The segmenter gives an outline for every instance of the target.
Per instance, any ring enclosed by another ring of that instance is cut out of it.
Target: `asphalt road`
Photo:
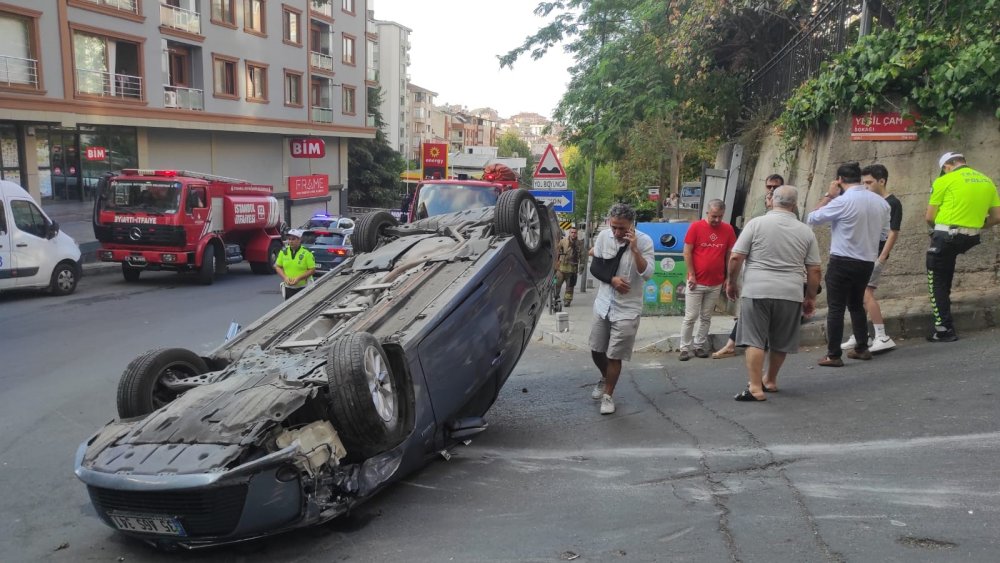
[[[601,417],[588,392],[597,375],[586,353],[532,343],[489,416],[490,430],[387,491],[342,520],[253,543],[182,554],[162,554],[118,535],[95,518],[83,486],[71,473],[76,445],[114,416],[117,377],[131,358],[152,347],[185,346],[204,353],[220,343],[230,319],[246,324],[278,302],[276,282],[238,270],[210,288],[170,274],[152,275],[133,286],[114,276],[85,278],[77,294],[63,299],[22,294],[0,296],[0,417],[5,431],[0,437],[0,559],[4,561],[646,561],[996,561],[1000,540],[1000,432],[996,411],[1000,356],[997,331],[965,334],[956,344],[901,342],[900,348],[869,362],[851,362],[843,369],[813,367],[822,351],[803,351],[786,362],[780,391],[764,403],[737,403],[731,397],[745,385],[741,359],[676,361],[676,356],[642,355],[628,365],[618,392],[618,414]]]

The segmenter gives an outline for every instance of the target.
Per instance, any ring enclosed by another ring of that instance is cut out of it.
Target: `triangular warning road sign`
[[[552,144],[548,144],[534,172],[534,178],[566,178],[565,170],[555,152]]]

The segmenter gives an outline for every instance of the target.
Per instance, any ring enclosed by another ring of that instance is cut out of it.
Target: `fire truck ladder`
[[[250,184],[247,180],[210,174],[187,170],[174,170],[172,171],[176,176],[180,176],[201,179],[212,182],[216,182],[238,184]],[[163,170],[155,169],[137,169],[129,168],[122,171],[133,175],[150,176],[162,175]],[[158,171],[162,174],[157,174]]]

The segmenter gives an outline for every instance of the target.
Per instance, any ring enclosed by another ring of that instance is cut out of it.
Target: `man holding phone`
[[[725,213],[725,203],[719,199],[708,201],[705,219],[691,224],[687,232],[683,250],[684,260],[687,267],[685,314],[682,325],[679,361],[686,361],[691,358],[693,345],[693,354],[700,358],[708,358],[707,340],[712,314],[723,284],[726,280],[726,269],[736,237],[733,227],[722,220]],[[693,336],[696,317],[698,322],[698,333]]]
[[[592,251],[594,257],[611,260],[624,248],[617,269],[608,283],[599,279],[600,284],[594,303],[594,311],[590,342],[592,358],[602,375],[601,381],[594,387],[591,398],[601,401],[600,411],[602,415],[615,413],[613,394],[622,369],[622,362],[630,360],[642,309],[642,284],[652,277],[654,261],[652,239],[644,233],[635,230],[636,215],[633,208],[623,202],[611,205],[608,218],[609,229],[601,231],[596,237]]]

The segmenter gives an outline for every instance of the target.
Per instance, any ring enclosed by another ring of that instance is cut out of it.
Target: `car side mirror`
[[[45,238],[50,239],[55,238],[58,234],[60,229],[59,225],[56,221],[52,221],[47,224]]]

